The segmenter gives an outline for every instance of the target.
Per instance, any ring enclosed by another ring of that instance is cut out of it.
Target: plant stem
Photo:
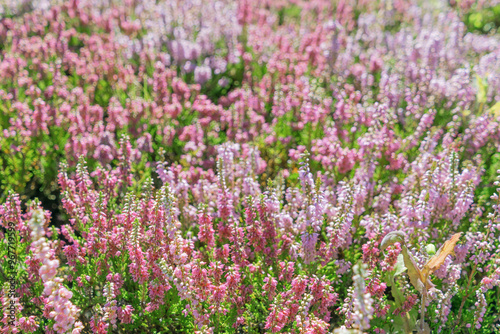
[[[409,320],[410,316],[408,312],[406,312],[404,316],[402,316],[404,326],[405,330],[405,333],[410,334],[412,333],[410,326],[410,324]]]
[[[422,294],[421,309],[421,315],[420,332],[423,333],[424,333],[424,326],[425,308],[425,304],[426,294],[427,292],[425,287],[424,286]]]

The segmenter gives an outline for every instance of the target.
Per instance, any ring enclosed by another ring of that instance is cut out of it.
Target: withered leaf
[[[413,257],[404,244],[402,250],[403,257],[405,265],[408,271],[408,276],[412,285],[420,292],[422,292],[424,285],[425,280],[423,278],[422,274],[415,261]]]
[[[416,263],[412,255],[409,251],[405,243],[405,236],[404,232],[400,231],[394,231],[387,234],[383,239],[380,246],[380,249],[383,250],[389,246],[397,242],[400,242],[402,246],[402,250],[401,254],[403,255],[404,264],[408,271],[408,276],[412,285],[421,293],[424,289],[424,287],[428,291],[436,286],[428,279],[428,274],[426,277]]]
[[[404,232],[400,231],[392,231],[387,234],[383,239],[380,245],[380,249],[383,250],[389,246],[397,242],[399,242],[404,245],[405,240],[405,236]]]
[[[460,232],[455,234],[441,246],[434,256],[430,258],[424,266],[422,270],[422,276],[425,282],[428,278],[428,277],[442,265],[448,255],[454,254],[454,248],[460,237],[462,233]]]
[[[401,242],[402,249],[401,253],[403,257],[404,264],[408,271],[408,274],[411,284],[421,293],[424,287],[430,288],[434,285],[424,284],[427,280],[424,280],[423,276],[414,259],[412,255],[409,251],[405,243],[405,236],[404,232],[400,231],[392,231],[385,236],[382,241],[380,245],[380,249],[383,250],[389,246],[397,242]]]
[[[430,325],[429,327],[428,323],[424,322],[424,326],[422,331],[421,323],[421,319],[417,321],[416,325],[417,333],[420,334],[431,334]]]

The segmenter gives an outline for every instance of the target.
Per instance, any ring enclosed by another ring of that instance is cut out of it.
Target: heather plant
[[[0,8],[0,232],[2,333],[96,333],[365,333],[490,333],[499,332],[500,236],[499,200],[500,184],[500,39],[495,15],[499,5],[493,1],[253,1],[72,1],[14,2]]]

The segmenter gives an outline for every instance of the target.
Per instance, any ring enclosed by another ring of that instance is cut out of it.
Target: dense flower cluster
[[[491,333],[498,329],[500,270],[500,38],[499,1],[348,0],[278,1],[238,0],[198,1],[18,0],[0,4],[0,229],[2,333],[165,332],[221,333],[351,333],[355,332],[406,333],[414,331]],[[416,271],[438,256],[453,234],[463,232],[458,242],[431,272],[425,289],[418,288]],[[402,239],[382,248],[384,235],[399,230]]]

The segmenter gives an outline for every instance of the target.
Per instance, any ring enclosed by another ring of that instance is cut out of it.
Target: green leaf
[[[404,258],[402,253],[400,253],[397,258],[397,261],[395,266],[393,270],[394,272],[393,276],[397,276],[407,270],[404,263]]]
[[[480,103],[486,103],[487,99],[488,83],[480,77],[477,74],[476,77],[478,90],[477,95],[477,101]]]
[[[497,102],[496,104],[492,106],[489,110],[490,114],[491,114],[496,118],[498,118],[500,115],[500,102]]]

